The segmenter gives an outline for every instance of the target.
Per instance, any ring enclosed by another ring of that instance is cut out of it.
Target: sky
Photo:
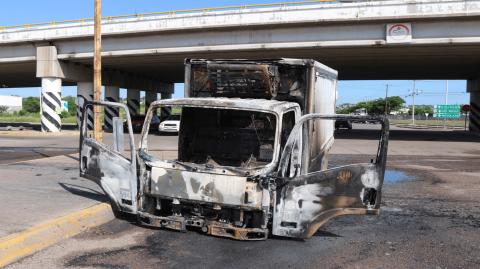
[[[46,22],[71,19],[88,18],[93,17],[93,6],[94,0],[18,0],[14,1],[2,1],[0,21],[0,26]],[[212,0],[205,1],[199,0],[184,0],[172,1],[150,0],[103,0],[102,15],[107,16],[186,9],[262,3],[272,3],[281,2],[281,0],[232,0],[228,1]],[[412,89],[413,81],[391,80],[378,80],[376,81],[339,81],[338,86],[339,97],[336,104],[351,103],[385,97],[386,83],[389,86],[388,96],[399,96],[405,99],[408,105],[412,103],[412,96],[406,97]],[[420,80],[416,82],[416,87],[421,93],[415,97],[415,104],[445,104],[445,81],[436,80]],[[448,104],[463,104],[469,102],[469,96],[466,92],[466,82],[462,80],[450,80],[448,84],[449,93],[448,98]],[[40,88],[19,89],[0,89],[0,95],[39,96]],[[76,96],[76,87],[63,87],[62,96]],[[176,84],[174,98],[183,98],[183,84]],[[121,96],[125,95],[126,91],[122,89]]]

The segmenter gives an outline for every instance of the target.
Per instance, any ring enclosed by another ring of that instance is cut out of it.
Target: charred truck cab
[[[118,152],[87,136],[86,118],[82,121],[80,149],[80,174],[97,182],[108,196],[115,211],[134,214],[143,225],[179,230],[196,229],[207,234],[242,240],[264,240],[271,234],[286,237],[307,238],[313,235],[321,225],[334,217],[347,214],[378,214],[385,168],[388,138],[388,120],[381,118],[356,116],[334,115],[337,71],[312,60],[278,59],[274,60],[186,60],[185,99],[162,100],[152,103],[147,113],[139,148],[135,148],[128,111],[123,104],[104,102],[87,102],[84,111],[98,105],[125,109],[130,143],[130,158],[123,157]],[[383,125],[376,159],[371,162],[328,168],[328,153],[333,143],[334,122],[339,119],[376,121]],[[182,108],[177,157],[167,160],[149,152],[149,125],[155,111],[163,107],[178,107]]]

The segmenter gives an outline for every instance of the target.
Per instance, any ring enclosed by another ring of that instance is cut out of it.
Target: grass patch
[[[447,121],[441,120],[415,120],[415,125],[426,126],[442,126],[445,124],[446,126],[455,127],[464,127],[465,123],[464,119],[460,120],[445,120]],[[393,124],[412,124],[412,120],[391,120],[390,122]]]
[[[0,122],[5,123],[21,123],[25,122],[32,123],[40,123],[41,119],[40,118],[40,114],[38,113],[33,113],[25,115],[20,115],[10,114],[4,113],[6,114],[0,114]],[[69,117],[62,118],[62,123],[76,123],[76,116],[67,116]]]

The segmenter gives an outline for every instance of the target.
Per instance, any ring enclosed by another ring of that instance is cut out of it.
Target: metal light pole
[[[94,101],[101,101],[101,89],[102,85],[101,76],[102,72],[101,59],[101,6],[101,0],[94,0]],[[101,110],[101,106],[94,106],[94,138],[98,141],[102,141],[102,133]]]
[[[385,103],[384,114],[387,115],[388,101],[388,90],[390,85],[388,84],[386,84],[386,88],[385,99]]]
[[[413,84],[412,99],[412,125],[415,125],[415,101],[416,85],[415,87],[416,82],[417,81],[413,80]]]
[[[450,81],[446,80],[445,87],[445,105],[448,105],[448,94],[449,88],[448,90],[449,84],[448,86],[449,82]]]
[[[445,83],[445,105],[448,105],[448,80],[446,80]],[[443,128],[446,129],[446,124],[447,118],[444,118],[444,124]]]

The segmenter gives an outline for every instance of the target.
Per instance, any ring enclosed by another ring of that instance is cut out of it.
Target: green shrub
[[[62,111],[60,114],[60,118],[62,118],[62,119],[70,117],[70,113],[66,111]]]
[[[40,101],[38,97],[26,97],[25,99],[24,97],[22,101],[23,109],[24,110],[29,113],[38,113],[40,110]]]

